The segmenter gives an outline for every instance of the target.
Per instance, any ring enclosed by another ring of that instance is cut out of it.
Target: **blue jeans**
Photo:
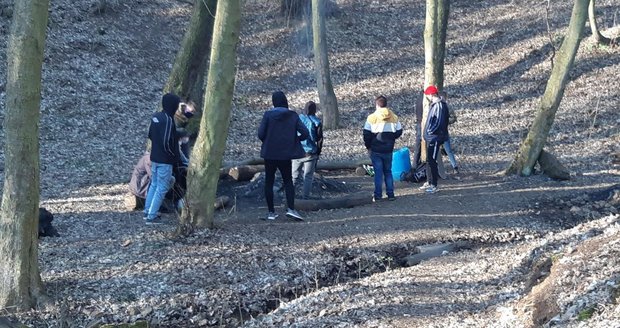
[[[169,164],[166,164],[151,162],[151,180],[146,199],[144,212],[148,220],[152,220],[156,217],[160,207],[167,192],[171,187],[173,183],[172,176],[172,172],[173,166]]]
[[[452,168],[454,168],[458,167],[453,151],[451,149],[450,138],[443,143],[443,145],[444,149],[449,158]]]
[[[371,151],[370,156],[371,161],[375,172],[374,179],[374,194],[375,198],[380,199],[382,196],[382,188],[383,182],[385,182],[386,188],[386,193],[388,197],[394,197],[394,187],[392,173],[392,153],[379,153]]]
[[[292,174],[293,182],[296,183],[299,178],[303,166],[303,197],[307,199],[310,195],[312,189],[313,177],[316,169],[316,165],[319,157],[315,154],[302,158],[298,159],[292,159]]]

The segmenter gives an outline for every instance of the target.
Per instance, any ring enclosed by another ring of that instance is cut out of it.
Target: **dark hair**
[[[381,95],[377,97],[376,96],[375,103],[376,105],[382,108],[387,106],[387,98],[385,96]]]
[[[315,115],[316,113],[317,106],[315,105],[317,104],[312,101],[308,101],[305,105],[304,109],[302,111],[303,114],[308,115]]]
[[[277,91],[272,94],[272,102],[274,107],[279,107],[288,108],[288,104],[287,99],[285,95],[282,91]]]

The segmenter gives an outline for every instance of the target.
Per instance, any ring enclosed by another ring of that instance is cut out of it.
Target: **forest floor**
[[[188,238],[174,238],[176,217],[166,214],[163,226],[145,226],[140,212],[126,212],[123,202],[132,168],[141,155],[148,117],[156,107],[192,9],[188,1],[57,1],[50,4],[41,116],[41,205],[53,212],[60,237],[39,240],[41,276],[52,304],[16,314],[0,313],[0,326],[10,319],[35,327],[97,327],[103,324],[145,321],[156,327],[516,327],[550,325],[584,327],[620,327],[620,236],[618,183],[620,174],[617,155],[620,150],[620,59],[618,47],[599,47],[587,36],[583,41],[546,146],[572,172],[570,181],[554,181],[540,174],[525,178],[502,175],[534,115],[549,73],[552,49],[548,39],[558,40],[570,17],[571,3],[554,4],[547,23],[543,4],[528,1],[455,1],[451,10],[445,73],[449,104],[457,110],[458,122],[450,128],[461,174],[440,181],[440,192],[426,195],[414,184],[396,183],[396,201],[371,203],[353,208],[307,212],[305,222],[294,222],[281,215],[274,223],[260,220],[267,211],[261,199],[242,197],[243,183],[223,181],[219,193],[232,197],[232,206],[217,213],[216,229],[198,231]],[[377,94],[385,94],[406,130],[397,147],[413,145],[413,104],[423,81],[423,51],[424,3],[398,0],[378,1],[337,0],[338,13],[328,21],[331,71],[342,117],[340,129],[327,131],[323,159],[332,161],[366,159],[360,130]],[[276,1],[253,0],[245,2],[233,112],[225,156],[227,162],[257,157],[260,144],[255,135],[262,112],[269,107],[272,90],[286,91],[292,109],[300,109],[307,100],[319,101],[304,27],[279,15]],[[11,1],[0,0],[0,103],[6,100],[6,51]],[[603,33],[618,34],[616,15],[620,7],[614,0],[596,1]],[[321,172],[326,177],[370,194],[372,179],[345,171]],[[407,256],[450,243],[459,246],[415,265],[406,261]],[[4,157],[1,153],[0,176],[4,175]]]

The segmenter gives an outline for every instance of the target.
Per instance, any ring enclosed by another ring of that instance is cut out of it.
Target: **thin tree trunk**
[[[0,309],[26,309],[35,307],[38,302],[46,299],[41,281],[38,263],[38,245],[39,167],[39,159],[38,128],[41,98],[41,73],[44,49],[49,0],[22,0],[15,1],[13,19],[7,53],[8,57],[5,120],[4,118],[5,145],[4,149],[5,159],[4,187],[0,209],[0,282]]]
[[[445,44],[447,36],[447,29],[450,5],[450,0],[426,0],[426,12],[424,36],[425,62],[425,75],[424,88],[431,85],[435,85],[439,91],[443,91],[444,78]],[[421,140],[420,159],[423,163],[427,161],[426,150],[427,145],[423,137],[430,103],[423,97],[423,115],[421,125],[421,131],[422,135]]]
[[[208,227],[213,227],[214,215],[214,204],[221,165],[229,127],[236,70],[236,51],[239,39],[239,34],[241,15],[241,5],[239,0],[227,0],[219,3],[215,20],[213,39],[204,109],[197,141],[192,153],[188,175],[188,181],[187,200],[188,208],[184,209],[181,218],[181,230],[185,229],[189,226]]]
[[[427,0],[426,9],[425,29],[424,34],[425,58],[425,86],[434,85],[442,92],[444,83],[444,70],[445,44],[447,36],[447,28],[450,4],[450,0]]]
[[[313,41],[316,76],[320,102],[320,107],[323,112],[323,125],[325,129],[334,129],[338,128],[340,118],[337,101],[333,88],[330,73],[327,44],[327,36],[324,18],[325,18],[324,0],[312,0]]]
[[[589,21],[591,29],[592,34],[598,44],[608,45],[611,43],[611,39],[608,38],[602,35],[599,30],[598,27],[596,19],[595,10],[595,0],[590,0],[588,11]]]
[[[534,167],[545,144],[556,114],[558,108],[563,97],[564,91],[569,78],[569,73],[572,67],[576,53],[579,47],[586,20],[588,15],[588,5],[591,0],[575,0],[569,25],[567,34],[558,53],[550,76],[536,116],[529,130],[528,134],[521,144],[515,158],[506,172],[508,174],[519,174],[525,176],[531,175]]]

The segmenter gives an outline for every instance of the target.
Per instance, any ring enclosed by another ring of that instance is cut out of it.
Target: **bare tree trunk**
[[[49,0],[21,0],[14,3],[14,13],[8,48],[6,103],[4,124],[5,138],[5,163],[4,186],[0,211],[0,282],[0,309],[26,309],[35,307],[38,302],[46,299],[41,281],[38,263],[38,246],[39,168],[39,158],[38,129],[41,95],[41,73],[44,50]]]
[[[425,75],[424,88],[431,85],[435,85],[439,91],[443,91],[444,78],[445,44],[447,36],[447,29],[450,4],[450,0],[426,0],[426,12],[424,36],[425,62]],[[429,106],[427,99],[423,99],[423,115],[421,125],[421,130],[422,136],[425,128]],[[426,141],[421,137],[420,161],[427,162],[426,149]]]
[[[586,20],[588,15],[588,5],[591,0],[575,0],[567,34],[557,55],[557,60],[553,68],[549,79],[536,116],[529,130],[528,134],[521,144],[515,158],[506,172],[506,174],[519,174],[525,176],[531,175],[534,167],[546,142],[550,130],[552,125],[558,108],[563,97],[564,91],[569,78],[569,73],[572,67],[576,53],[579,47]]]
[[[219,3],[215,20],[214,31],[204,109],[197,141],[192,153],[188,175],[187,208],[183,210],[181,218],[181,230],[189,226],[208,227],[213,227],[214,213],[213,205],[216,198],[217,185],[230,122],[232,99],[234,88],[236,69],[236,51],[239,39],[239,34],[241,15],[241,5],[239,0],[227,0]]]
[[[198,108],[202,108],[204,92],[204,79],[206,72],[211,46],[211,39],[213,32],[217,0],[195,0],[193,12],[188,29],[184,36],[181,47],[178,52],[171,72],[164,88],[164,93],[170,92],[180,96],[181,98],[193,101]],[[187,129],[195,133],[198,129],[198,122],[201,121],[197,118],[190,121],[190,125]]]
[[[315,69],[320,102],[320,108],[323,113],[323,124],[325,129],[334,129],[338,128],[340,118],[337,101],[333,88],[330,73],[327,44],[327,36],[325,24],[324,5],[324,0],[312,0],[313,41],[314,49]]]
[[[425,58],[425,86],[434,85],[441,91],[443,90],[444,80],[444,69],[445,45],[447,34],[447,28],[450,4],[450,0],[427,0],[426,9],[425,29],[424,34]]]
[[[611,39],[608,38],[602,35],[599,30],[598,27],[596,19],[595,10],[595,0],[590,0],[588,11],[589,21],[591,29],[592,34],[598,44],[608,45],[611,43]]]

